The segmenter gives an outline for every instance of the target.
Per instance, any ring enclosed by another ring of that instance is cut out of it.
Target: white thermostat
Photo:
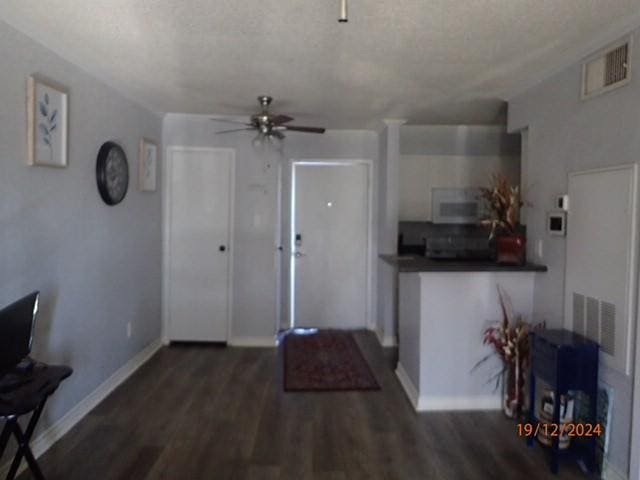
[[[566,227],[567,215],[565,211],[554,211],[548,213],[547,218],[547,230],[550,235],[559,236],[566,236]]]
[[[569,196],[565,194],[558,197],[557,196],[556,205],[555,209],[556,208],[565,212],[569,210]]]

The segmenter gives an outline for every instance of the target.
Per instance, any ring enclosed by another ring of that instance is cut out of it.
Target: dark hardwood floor
[[[359,332],[356,339],[383,389],[378,392],[319,393],[283,393],[281,359],[276,349],[225,348],[199,345],[164,348],[47,452],[40,461],[48,480],[208,479],[231,479],[354,480],[361,479],[562,479],[585,478],[576,466],[563,465],[558,477],[549,473],[542,447],[529,448],[517,437],[515,424],[498,412],[444,413],[416,414],[405,397],[392,369],[392,351],[384,353],[371,332]],[[32,478],[26,472],[20,479]]]

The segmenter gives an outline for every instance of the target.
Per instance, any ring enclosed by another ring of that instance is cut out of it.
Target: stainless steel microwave
[[[476,188],[432,188],[432,220],[434,223],[447,224],[476,224],[484,217],[485,213],[483,206],[483,201],[480,196],[480,190]]]

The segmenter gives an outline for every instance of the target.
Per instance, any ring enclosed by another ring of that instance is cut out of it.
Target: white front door
[[[227,341],[228,336],[231,218],[232,207],[234,150],[225,149],[190,149],[170,148],[168,152],[168,264],[167,294],[168,334],[169,340],[184,341]]]
[[[300,162],[293,165],[292,266],[292,291],[291,299],[292,325],[297,327],[337,328],[346,329],[365,328],[367,323],[367,273],[369,226],[369,165],[361,162],[345,163],[310,163]]]

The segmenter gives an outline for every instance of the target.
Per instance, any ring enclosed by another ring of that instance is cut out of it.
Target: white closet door
[[[168,298],[167,304],[169,340],[180,341],[228,341],[231,254],[230,249],[233,182],[234,151],[227,149],[186,149],[170,148],[168,158],[169,201]]]
[[[635,328],[635,314],[637,239],[637,166],[631,165],[592,171],[573,173],[569,175],[569,213],[567,223],[567,250],[565,296],[565,324],[568,328],[585,335],[599,343],[601,348],[601,363],[629,376],[632,371],[633,341]]]

